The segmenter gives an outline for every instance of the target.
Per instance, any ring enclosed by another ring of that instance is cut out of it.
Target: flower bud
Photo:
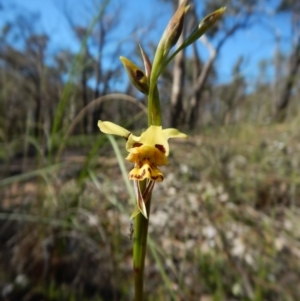
[[[145,71],[147,78],[150,78],[151,73],[152,65],[147,55],[142,48],[140,44],[139,46],[142,56],[143,60],[145,69]]]
[[[163,53],[163,57],[167,56],[170,50],[177,42],[183,29],[184,18],[190,6],[186,6],[186,1],[188,0],[183,0],[177,10],[168,24],[161,39]]]
[[[123,64],[130,79],[133,84],[138,90],[147,95],[149,91],[149,85],[147,76],[144,73],[141,69],[129,60],[126,58],[121,56],[120,59]]]
[[[216,21],[220,19],[226,9],[226,7],[223,7],[206,16],[203,19],[191,34],[187,37],[182,46],[186,47],[194,42],[198,39],[209,29],[216,23]]]

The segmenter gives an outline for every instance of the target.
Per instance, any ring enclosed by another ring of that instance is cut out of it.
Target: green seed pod
[[[148,95],[149,91],[149,85],[147,76],[144,73],[141,69],[129,60],[126,58],[121,56],[120,59],[123,64],[130,79],[133,84],[138,90],[147,95]]]

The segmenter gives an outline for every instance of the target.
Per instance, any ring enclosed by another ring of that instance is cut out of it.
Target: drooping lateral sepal
[[[137,202],[133,212],[130,217],[130,219],[132,219],[136,217],[139,213],[142,213],[146,219],[147,217],[148,219],[148,214],[147,214],[145,205],[149,200],[151,196],[151,194],[155,184],[155,181],[152,181],[148,182],[147,186],[142,195],[138,181],[134,181],[134,188],[136,195],[136,200]]]
[[[100,120],[98,122],[98,126],[100,130],[101,131],[106,134],[108,134],[117,135],[125,138],[126,140],[131,134],[131,132],[124,128],[114,123],[107,121],[104,122]]]

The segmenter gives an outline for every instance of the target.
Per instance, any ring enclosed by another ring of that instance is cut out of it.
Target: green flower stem
[[[168,31],[164,34],[159,43],[154,58],[149,82],[148,105],[148,126],[154,125],[161,126],[162,122],[159,95],[157,84],[158,77],[161,73],[175,56],[180,51],[197,40],[202,35],[221,17],[225,9],[226,8],[222,8],[205,17],[198,26],[177,50],[168,58],[167,57],[170,49],[177,39],[177,36],[181,29],[176,33],[176,26],[170,26],[171,33]],[[150,192],[145,201],[148,218],[147,220],[140,212],[135,218],[134,236],[133,257],[134,271],[135,287],[135,301],[143,301],[143,289],[144,267],[147,244],[148,228],[150,214],[151,198],[151,194]],[[145,191],[147,182],[143,181],[139,182],[140,190],[143,196]],[[175,25],[181,26],[177,24],[183,16],[179,14],[174,20]],[[179,13],[184,14],[182,10]],[[184,3],[181,9],[183,9],[185,2]]]
[[[162,40],[161,40],[156,50],[153,62],[150,78],[149,88],[148,101],[148,126],[154,125],[158,125],[158,126],[162,125],[161,113],[160,104],[159,94],[157,86],[157,81],[159,74],[160,65],[163,63],[164,59],[164,52]]]
[[[159,94],[156,82],[154,85],[150,84],[150,87],[148,99],[148,126],[153,125],[155,125],[160,126],[162,123],[161,116],[160,103]]]
[[[133,260],[134,269],[135,291],[135,301],[143,301],[143,293],[144,267],[146,251],[147,246],[148,226],[150,213],[151,199],[151,194],[146,203],[146,208],[148,216],[147,220],[142,214],[138,214],[135,218],[134,235]],[[141,182],[141,186],[145,189],[145,181]]]
[[[145,258],[147,245],[148,227],[150,215],[151,199],[151,192],[146,200],[145,199],[148,218],[147,220],[143,215],[139,213],[135,218],[134,235],[133,258],[134,271],[135,287],[135,301],[143,301],[143,291],[144,269]],[[161,53],[163,52],[158,49],[155,56],[150,78],[150,85],[148,97],[148,126],[155,125],[160,126],[162,123],[160,105],[159,94],[158,89],[156,84],[158,76],[156,75],[159,69],[159,63],[161,63],[163,58]],[[142,181],[139,183],[141,192],[143,194],[146,188],[146,181]]]

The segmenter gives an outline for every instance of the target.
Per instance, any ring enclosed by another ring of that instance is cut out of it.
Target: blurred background
[[[129,218],[134,206],[131,188],[119,168],[125,165],[127,172],[132,166],[118,156],[118,149],[124,158],[126,154],[123,139],[109,140],[97,128],[97,120],[110,120],[126,127],[138,135],[147,125],[145,97],[131,85],[119,59],[121,54],[140,66],[144,66],[138,48],[139,42],[151,60],[163,31],[180,1],[176,0],[85,0],[52,0],[42,1],[0,0],[0,301],[133,300],[131,222]],[[189,140],[171,142],[170,164],[162,169],[166,178],[154,188],[149,230],[150,234],[145,273],[145,300],[208,301],[261,300],[300,300],[300,234],[299,230],[300,196],[300,131],[300,81],[300,2],[295,0],[217,0],[203,1],[191,0],[182,40],[205,15],[223,6],[228,7],[222,19],[201,39],[178,55],[159,80],[164,126],[178,128],[189,135]]]

